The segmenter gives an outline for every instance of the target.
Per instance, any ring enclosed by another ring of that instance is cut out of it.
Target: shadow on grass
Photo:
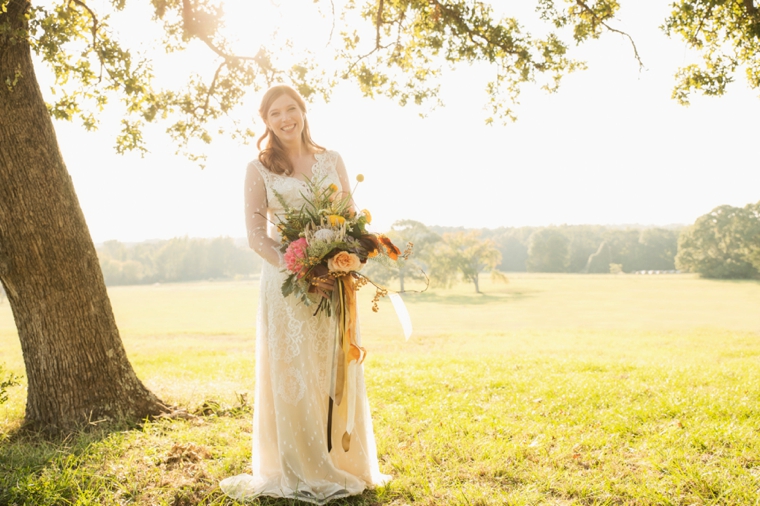
[[[81,427],[76,430],[64,433],[54,433],[37,430],[33,427],[23,425],[4,434],[0,442],[0,504],[45,504],[68,503],[67,498],[75,496],[90,480],[72,479],[74,473],[66,473],[93,456],[93,446],[106,440],[114,433],[140,428],[138,424],[112,423],[89,427]],[[60,480],[51,480],[49,476],[62,475]]]
[[[329,506],[374,506],[384,504],[390,502],[391,498],[381,499],[375,490],[368,490],[359,495],[329,501]],[[308,504],[308,503],[292,499],[263,497],[256,500],[243,503],[231,503],[236,504],[270,506],[299,506]]]
[[[531,297],[539,291],[536,290],[522,290],[497,293],[472,293],[468,294],[458,293],[448,293],[440,291],[433,292],[413,293],[404,295],[404,300],[407,304],[422,303],[458,305],[476,305],[507,304]]]
[[[160,436],[181,431],[184,426],[203,426],[220,417],[249,419],[253,411],[243,398],[238,406],[229,407],[208,399],[191,412],[179,409],[166,416],[159,416],[137,422],[122,420],[99,424],[85,424],[65,432],[40,431],[29,425],[16,427],[0,435],[0,504],[30,504],[39,505],[86,504],[109,504],[139,498],[146,484],[138,483],[140,476],[146,474],[146,468],[161,468],[168,478],[163,482],[150,484],[170,496],[169,504],[180,506],[195,504],[208,504],[204,498],[212,496],[218,480],[210,479],[203,468],[214,456],[206,446],[192,442],[184,443],[168,437],[168,447],[157,455],[156,435]],[[136,459],[134,448],[139,446]],[[141,442],[140,433],[146,433]]]
[[[702,277],[701,280],[709,281],[715,283],[737,285],[760,285],[760,279],[740,279],[718,278],[710,278]]]

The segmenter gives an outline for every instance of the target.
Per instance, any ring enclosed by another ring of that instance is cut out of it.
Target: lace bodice
[[[280,237],[275,225],[277,221],[276,217],[285,211],[273,192],[280,193],[288,205],[299,209],[305,202],[302,193],[308,190],[304,181],[295,177],[275,174],[262,165],[257,159],[248,164],[245,185],[245,207],[249,246],[268,262],[277,267],[282,267],[282,257],[280,251]],[[336,184],[345,192],[351,191],[344,163],[339,154],[333,150],[314,154],[316,160],[311,170],[314,178],[325,178],[324,185]]]

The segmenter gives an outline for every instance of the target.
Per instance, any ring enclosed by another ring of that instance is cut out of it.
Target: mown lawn
[[[389,486],[343,502],[347,504],[760,504],[760,283],[708,281],[685,275],[649,276],[511,275],[508,285],[484,283],[484,295],[475,295],[470,284],[406,297],[416,334],[405,343],[391,306],[384,302],[378,315],[370,312],[370,291],[362,292],[363,339],[370,353],[365,366],[382,470],[395,476]],[[218,480],[245,470],[250,451],[254,329],[257,283],[241,281],[112,288],[110,292],[127,351],[141,379],[164,400],[196,413],[187,419],[156,420],[137,427],[98,427],[50,443],[16,432],[23,415],[24,388],[11,388],[9,402],[0,406],[0,504],[215,504],[236,504],[220,495]],[[0,360],[11,372],[24,373],[20,350],[7,302],[0,306]],[[264,500],[259,503],[285,505],[291,501]]]

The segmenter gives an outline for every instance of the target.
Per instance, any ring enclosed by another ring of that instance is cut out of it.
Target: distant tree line
[[[486,229],[479,230],[449,227],[428,226],[413,220],[400,220],[386,234],[402,249],[413,243],[413,255],[394,264],[371,263],[364,272],[381,285],[395,282],[402,291],[408,281],[420,281],[428,277],[435,286],[449,286],[458,280],[472,283],[479,293],[480,273],[488,272],[493,280],[508,281],[503,272],[599,273],[678,270],[697,273],[706,278],[760,278],[760,202],[743,207],[721,206],[701,217],[690,227],[653,228],[649,227],[612,227],[593,225],[572,225]],[[194,239],[185,237],[129,245],[116,241],[105,242],[97,249],[106,284],[115,285],[231,278],[260,272],[262,260],[241,241],[237,243],[232,238]]]
[[[500,271],[517,272],[609,273],[612,265],[625,272],[648,270],[674,270],[680,228],[620,228],[595,225],[563,225],[547,227],[529,227],[486,229],[481,231],[482,238],[491,240],[501,254],[501,259],[496,268]],[[436,233],[450,233],[458,230],[441,227],[430,227]]]
[[[402,247],[408,242],[414,242],[414,255],[398,267],[372,268],[371,275],[386,283],[397,278],[403,291],[405,279],[422,279],[421,272],[426,272],[434,285],[448,286],[457,280],[470,281],[479,292],[479,273],[490,272],[491,279],[507,281],[504,272],[608,273],[648,271],[675,271],[694,272],[708,278],[760,278],[760,202],[742,207],[721,206],[701,217],[691,227],[613,227],[594,225],[572,225],[486,229],[479,230],[425,225],[411,220],[396,222],[387,234]]]
[[[222,237],[211,239],[202,239],[182,237],[168,240],[145,242],[129,245],[113,240],[103,243],[97,250],[101,268],[107,285],[122,285],[232,278],[237,276],[254,274],[260,272],[262,259],[246,246],[236,244],[232,238]]]

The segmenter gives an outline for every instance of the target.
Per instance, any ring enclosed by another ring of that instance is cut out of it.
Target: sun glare
[[[290,0],[277,3],[273,1],[227,0],[222,3],[225,14],[226,32],[230,39],[237,40],[236,47],[242,53],[255,53],[261,46],[265,46],[275,53],[278,58],[286,59],[304,57],[302,53],[292,54],[295,48],[307,48],[313,56],[317,56],[329,45],[332,23],[332,14],[320,11],[320,6],[312,1]],[[292,48],[283,51],[286,41],[292,41]]]

